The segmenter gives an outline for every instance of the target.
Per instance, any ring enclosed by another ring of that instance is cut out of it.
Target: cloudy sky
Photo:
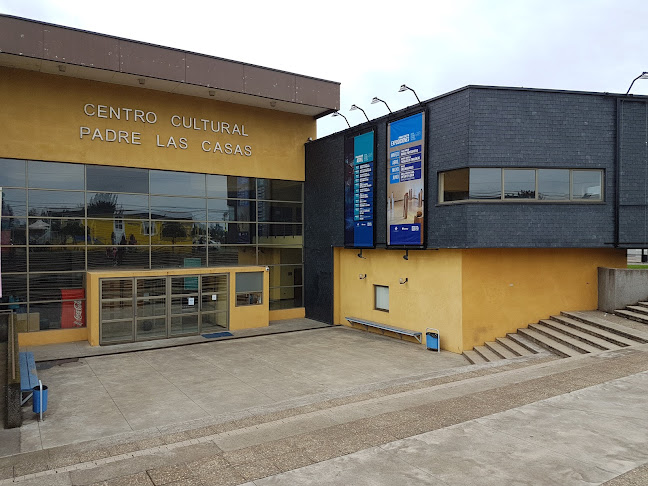
[[[341,111],[354,126],[365,120],[361,112],[347,110],[354,103],[364,108],[370,119],[387,113],[384,104],[370,105],[373,95],[383,98],[394,111],[416,102],[413,93],[396,91],[404,83],[414,88],[421,99],[428,99],[469,84],[512,86],[625,93],[632,79],[648,68],[648,0],[430,0],[388,1],[372,0],[277,1],[119,0],[104,2],[82,0],[0,0],[0,12],[4,13],[197,52],[341,82]],[[346,128],[344,119],[328,116],[318,121],[318,137]],[[648,79],[636,82],[631,93],[648,95]]]

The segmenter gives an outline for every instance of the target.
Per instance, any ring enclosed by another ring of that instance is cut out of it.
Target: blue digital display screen
[[[424,158],[424,113],[419,113],[388,124],[388,140],[387,205],[387,243],[391,246],[422,246],[424,242],[424,201],[425,195]]]
[[[354,137],[349,137],[345,141],[345,246],[363,248],[374,248],[374,188],[375,184],[374,161],[374,132],[371,131]]]

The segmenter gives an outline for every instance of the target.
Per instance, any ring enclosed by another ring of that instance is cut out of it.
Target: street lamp
[[[350,125],[347,118],[342,114],[339,112],[337,111],[333,113],[332,114],[333,117],[341,116],[346,122],[349,128],[350,128]]]
[[[375,104],[379,102],[381,102],[385,104],[385,105],[391,114],[393,112],[385,101],[377,97],[374,97],[371,102],[371,104]]]
[[[362,111],[364,115],[368,122],[369,121],[370,121],[364,110],[360,107],[355,104],[353,104],[350,109],[350,111],[358,110]]]
[[[643,72],[633,80],[631,84],[626,93],[626,95],[628,95],[635,81],[639,79],[648,79],[648,72]]]
[[[419,104],[421,103],[421,102],[418,96],[415,91],[411,88],[404,84],[402,84],[398,91],[399,92],[403,92],[408,90],[413,92]]]

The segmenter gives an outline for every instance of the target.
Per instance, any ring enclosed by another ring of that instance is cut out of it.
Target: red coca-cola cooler
[[[61,328],[76,328],[85,327],[85,289],[61,289],[61,293],[63,301],[61,309]]]

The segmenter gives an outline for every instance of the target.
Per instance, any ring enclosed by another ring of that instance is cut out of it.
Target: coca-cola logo
[[[74,303],[74,313],[73,322],[74,326],[79,327],[83,327],[84,323],[83,322],[83,301],[79,300],[75,300]]]

